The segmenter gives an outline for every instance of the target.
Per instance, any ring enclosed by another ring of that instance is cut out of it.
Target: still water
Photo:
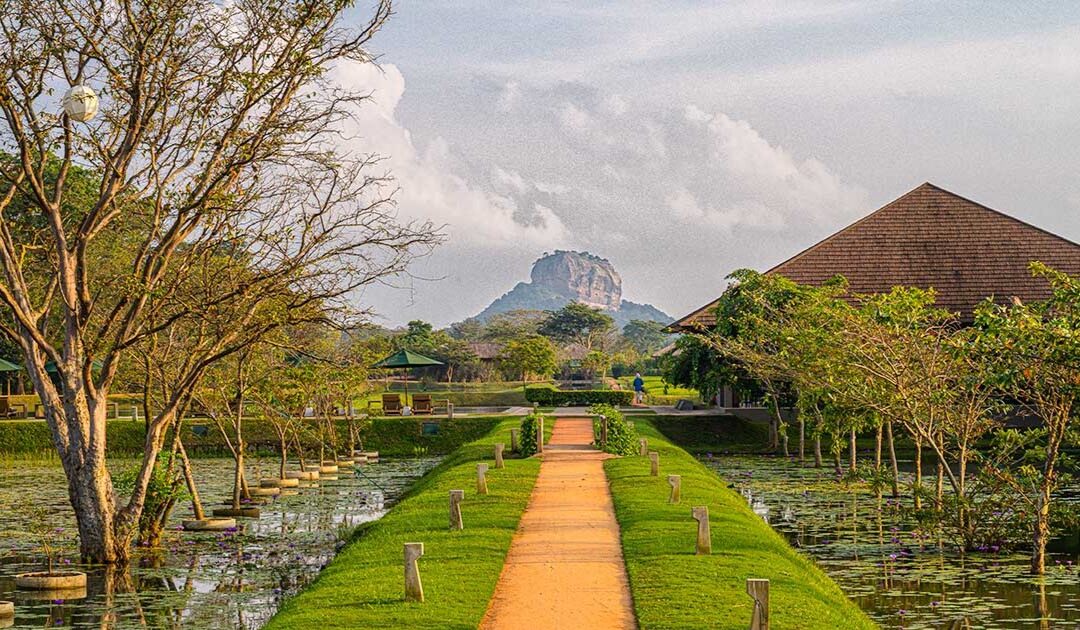
[[[118,573],[90,567],[75,567],[89,572],[89,583],[84,598],[15,590],[14,577],[17,573],[44,569],[43,557],[28,531],[32,505],[44,507],[50,515],[49,524],[64,531],[59,537],[69,539],[65,563],[75,559],[74,517],[67,500],[63,474],[57,463],[37,462],[0,465],[0,598],[16,602],[16,628],[182,628],[186,629],[257,628],[267,622],[284,598],[303,588],[330,561],[351,527],[380,518],[413,482],[439,462],[433,458],[385,460],[361,468],[362,476],[343,469],[336,479],[321,479],[316,487],[301,488],[261,505],[261,519],[239,519],[237,532],[187,534],[179,530],[180,521],[191,516],[189,503],[176,507],[162,550],[139,550],[129,571]],[[193,460],[195,476],[207,511],[223,502],[231,493],[232,459]],[[247,471],[256,486],[259,478],[276,476],[276,461],[255,461]],[[135,465],[134,460],[109,462],[114,471]]]
[[[1024,553],[990,552],[964,555],[951,546],[922,533],[887,499],[881,503],[865,485],[840,485],[833,478],[831,469],[802,468],[795,462],[776,457],[748,456],[706,457],[704,461],[746,497],[752,508],[795,546],[811,556],[861,608],[885,628],[1072,629],[1080,628],[1080,576],[1076,551],[1056,554],[1049,559],[1047,576],[1037,579],[1027,574],[1030,558]]]

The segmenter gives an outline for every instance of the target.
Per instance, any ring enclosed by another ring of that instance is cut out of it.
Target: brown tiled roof
[[[1044,299],[1050,294],[1047,282],[1031,277],[1027,264],[1037,260],[1069,274],[1080,274],[1080,245],[1056,235],[927,183],[917,188],[766,272],[781,275],[802,284],[817,285],[838,274],[848,279],[851,292],[865,294],[887,292],[897,285],[936,289],[938,305],[960,315],[963,320],[970,321],[973,308],[987,296],[1003,301],[1015,296],[1025,301]],[[675,330],[714,326],[716,300],[670,325]]]
[[[495,342],[469,342],[469,346],[473,353],[475,353],[480,360],[495,360],[500,358],[503,347],[503,344]]]

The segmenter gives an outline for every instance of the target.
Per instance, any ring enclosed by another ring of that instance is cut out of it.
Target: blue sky
[[[555,248],[585,249],[610,259],[623,276],[626,297],[681,315],[722,291],[725,275],[738,267],[767,268],[926,180],[1080,241],[1080,3],[826,1],[814,2],[602,2],[425,0],[398,3],[395,17],[374,42],[383,68],[340,67],[336,78],[347,86],[374,91],[371,110],[358,118],[353,144],[386,155],[401,187],[397,203],[403,218],[430,218],[446,226],[448,242],[391,287],[373,288],[359,298],[392,326],[419,317],[442,325],[470,316],[527,276],[532,260]]]

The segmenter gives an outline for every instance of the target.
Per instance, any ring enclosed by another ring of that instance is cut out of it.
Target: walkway
[[[556,420],[551,440],[546,446],[539,474],[528,506],[521,520],[481,628],[505,630],[544,629],[607,629],[636,628],[627,576],[620,545],[619,531],[602,463],[609,456],[592,449],[592,419],[564,419]]]

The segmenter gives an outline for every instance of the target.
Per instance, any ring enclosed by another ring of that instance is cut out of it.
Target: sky
[[[718,296],[730,271],[746,267],[765,270],[926,181],[1080,242],[1080,2],[742,1],[417,0],[395,3],[396,14],[372,44],[380,65],[341,65],[332,72],[334,82],[373,95],[347,130],[348,149],[379,153],[398,181],[397,206],[401,220],[429,219],[442,226],[446,242],[413,265],[411,275],[365,291],[356,300],[378,312],[377,322],[393,327],[418,317],[442,326],[473,315],[528,276],[532,261],[554,249],[586,250],[610,260],[623,278],[624,299],[652,304],[678,317]],[[352,15],[361,20],[369,4],[360,0]]]

